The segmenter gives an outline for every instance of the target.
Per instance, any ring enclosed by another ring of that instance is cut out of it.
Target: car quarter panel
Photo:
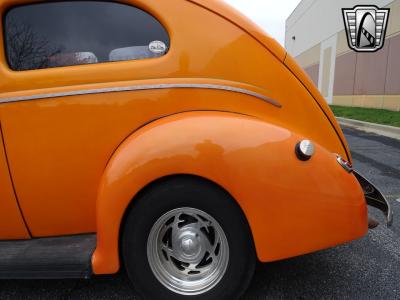
[[[108,161],[121,142],[140,126],[155,119],[178,112],[196,110],[216,110],[238,112],[255,116],[263,120],[301,134],[319,143],[332,152],[346,155],[340,142],[330,124],[305,88],[283,65],[281,61],[239,27],[216,14],[188,1],[176,0],[163,1],[149,0],[132,0],[122,2],[138,6],[153,14],[165,25],[171,35],[171,48],[167,55],[154,59],[65,67],[19,72],[11,71],[6,64],[4,49],[0,49],[0,103],[1,120],[4,131],[5,142],[17,195],[33,236],[48,236],[96,232],[95,209],[98,185]],[[180,89],[146,90],[92,94],[80,93],[66,97],[50,97],[52,93],[69,92],[143,85],[167,84],[198,83],[241,87],[255,91],[282,104],[280,108],[250,96],[231,92],[200,89]],[[10,5],[35,2],[23,0],[5,0],[0,3],[0,9],[3,13]],[[19,101],[20,97],[32,97],[36,100]]]
[[[292,124],[286,127],[294,131],[301,130],[303,135],[316,141],[329,141],[329,127],[325,126],[326,118],[315,118],[313,125],[303,120],[304,114],[312,117],[314,108],[299,105],[289,106],[282,100],[283,107],[279,108],[261,99],[247,95],[222,90],[171,88],[165,89],[145,90],[82,95],[3,104],[1,117],[6,138],[6,148],[10,158],[11,172],[22,209],[34,236],[48,236],[96,231],[95,212],[97,189],[102,175],[109,159],[122,141],[140,126],[154,119],[179,112],[201,110],[210,110],[238,112],[255,116],[273,124],[284,126],[286,120]],[[203,79],[187,79],[183,80],[156,80],[132,82],[132,86],[154,84],[179,83],[216,84],[249,89],[247,85]],[[301,114],[285,115],[284,110],[288,111],[296,108],[305,112]],[[252,87],[252,91],[261,93],[266,97],[272,94]],[[299,123],[303,127],[293,128]],[[339,147],[333,144],[332,150]]]
[[[303,254],[333,246],[363,236],[367,230],[367,209],[361,188],[352,174],[346,173],[336,160],[336,156],[317,144],[316,155],[309,162],[301,162],[295,155],[295,145],[302,137],[287,130],[251,117],[219,112],[191,112],[167,117],[149,124],[131,135],[114,154],[105,172],[99,189],[97,207],[98,244],[93,259],[94,272],[98,274],[117,272],[119,266],[118,249],[118,240],[122,217],[127,208],[136,194],[155,179],[177,174],[190,174],[211,180],[222,187],[232,195],[244,212],[250,225],[259,259],[264,262],[277,260]]]

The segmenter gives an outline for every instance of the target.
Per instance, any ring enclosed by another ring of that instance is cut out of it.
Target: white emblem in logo
[[[375,6],[365,6],[356,6],[352,9],[342,9],[345,26],[346,27],[348,43],[350,48],[358,52],[375,52],[383,48],[385,39],[390,9],[380,9]]]
[[[167,48],[166,44],[164,42],[160,41],[152,41],[149,45],[149,50],[154,53],[157,54],[164,54],[166,52]]]

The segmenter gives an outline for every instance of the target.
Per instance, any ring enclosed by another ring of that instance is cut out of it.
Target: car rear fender
[[[253,236],[258,257],[262,261],[272,261],[314,251],[362,236],[367,228],[366,207],[362,191],[353,175],[348,174],[337,162],[335,156],[317,145],[316,152],[310,161],[300,161],[295,155],[295,147],[301,137],[284,128],[278,127],[252,117],[232,113],[216,112],[189,112],[166,117],[148,124],[129,136],[117,149],[106,167],[98,192],[96,218],[97,216],[97,248],[92,259],[93,269],[96,274],[105,274],[117,272],[119,268],[119,234],[125,212],[137,194],[154,181],[172,175],[193,175],[212,181],[227,191],[237,202],[243,211],[249,223]],[[347,190],[355,191],[349,196]],[[328,183],[330,188],[326,189]]]

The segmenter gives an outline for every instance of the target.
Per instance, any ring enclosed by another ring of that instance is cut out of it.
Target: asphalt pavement
[[[400,141],[351,129],[344,129],[347,138],[352,150],[355,168],[378,186],[389,199],[393,207],[395,215],[394,225],[390,228],[381,225],[362,239],[342,246],[312,254],[279,262],[259,265],[249,290],[243,299],[247,300],[266,299],[400,299],[400,202],[395,201],[400,197]],[[123,273],[115,276],[100,277],[88,280],[10,280],[0,281],[0,299],[139,299],[131,287],[127,278]],[[375,217],[383,222],[380,212],[370,211]]]

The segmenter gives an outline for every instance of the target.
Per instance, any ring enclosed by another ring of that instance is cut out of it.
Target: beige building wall
[[[345,30],[341,30],[334,35],[326,38],[326,40],[311,46],[308,50],[304,51],[295,57],[298,62],[305,70],[329,102],[336,105],[387,109],[395,111],[400,111],[400,0],[396,0],[387,5],[391,10],[385,43],[385,47],[376,53],[357,53],[349,48]],[[326,42],[335,38],[336,44],[333,49],[321,46]],[[333,99],[328,99],[329,89],[332,89]],[[329,58],[329,54],[334,56],[333,65]]]
[[[324,66],[322,74],[322,78],[321,89],[322,94],[326,99],[329,95],[329,84],[331,69],[331,63],[332,49],[333,48],[329,47],[324,50],[323,55],[323,66]]]
[[[297,57],[296,58],[297,61],[304,69],[308,74],[314,83],[318,86],[319,76],[319,65],[321,49],[321,45],[319,44],[309,50],[305,52]]]
[[[296,57],[297,62],[299,63],[301,67],[306,68],[313,65],[318,64],[319,64],[320,56],[321,46],[322,45],[318,44]]]

